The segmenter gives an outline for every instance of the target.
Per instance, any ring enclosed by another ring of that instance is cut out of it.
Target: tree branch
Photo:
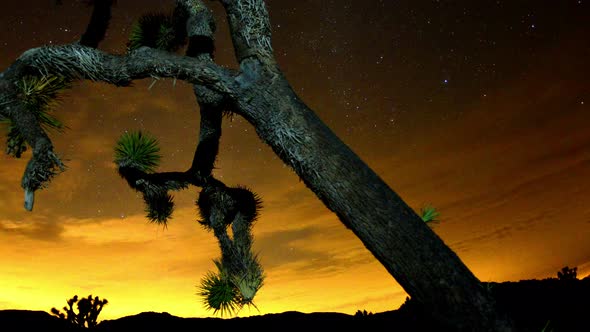
[[[210,9],[200,0],[179,0],[177,8],[182,8],[186,13],[186,33],[189,39],[189,44],[186,53],[187,56],[196,57],[201,54],[207,54],[212,56],[214,49],[214,34],[216,27],[213,15]]]
[[[99,43],[104,39],[111,17],[111,7],[114,1],[115,0],[95,0],[93,4],[93,11],[88,25],[86,30],[82,36],[79,43],[86,46],[97,48]]]
[[[240,64],[245,58],[252,57],[256,57],[265,62],[275,62],[271,42],[271,29],[270,20],[264,0],[218,0],[224,5],[228,20],[236,57]]]
[[[208,197],[212,210],[220,212],[214,216],[210,216],[207,208],[201,213],[208,216],[203,218],[204,225],[213,220],[223,220],[229,224],[235,219],[240,220],[245,218],[250,222],[254,219],[259,207],[259,202],[253,193],[243,188],[229,188],[211,175],[219,148],[219,140],[221,136],[221,126],[224,108],[228,107],[229,93],[221,89],[212,88],[209,81],[203,83],[194,79],[194,92],[200,107],[201,117],[199,139],[191,167],[185,172],[168,172],[148,174],[137,169],[120,165],[119,174],[126,179],[130,187],[143,193],[149,218],[160,223],[165,223],[172,210],[172,199],[167,191],[183,189],[191,185],[203,187],[200,197]],[[175,16],[186,17],[189,42],[187,56],[199,61],[195,62],[205,67],[209,65],[218,68],[212,60],[214,33],[215,26],[210,11],[199,1],[178,1]],[[239,237],[240,247],[250,248],[249,234],[249,229],[242,227],[239,232],[243,236]],[[245,211],[238,219],[236,215],[238,207]],[[193,45],[205,42],[206,47]],[[144,48],[134,52],[142,50],[153,50]],[[218,194],[211,195],[212,191]]]
[[[231,93],[233,89],[233,74],[230,70],[221,67],[212,62],[203,62],[198,59],[177,55],[146,47],[142,47],[126,55],[115,55],[78,44],[69,44],[61,46],[45,46],[31,49],[23,53],[12,66],[7,69],[2,78],[13,80],[26,74],[57,75],[74,79],[85,79],[113,84],[119,86],[127,86],[134,80],[152,77],[174,78],[184,80],[190,83],[204,85],[215,91],[225,94]]]
[[[21,181],[21,185],[25,192],[24,206],[26,210],[31,211],[34,204],[34,192],[39,189],[45,187],[48,182],[58,173],[64,170],[65,166],[53,151],[53,146],[45,131],[41,127],[37,118],[23,103],[18,100],[14,100],[14,102],[4,106],[1,110],[4,117],[11,119],[12,124],[28,142],[32,149],[32,156],[27,165]]]
[[[21,132],[28,143],[33,149],[33,155],[23,177],[22,185],[26,192],[25,207],[29,211],[33,208],[34,191],[44,186],[56,173],[57,168],[63,170],[63,165],[54,153],[51,142],[35,117],[22,104],[22,96],[16,88],[16,83],[28,75],[57,75],[71,80],[78,79],[86,79],[114,84],[118,86],[127,86],[134,80],[149,77],[172,77],[203,86],[220,95],[232,95],[235,91],[233,79],[234,74],[230,70],[221,68],[211,61],[207,61],[143,47],[126,55],[112,55],[93,48],[77,44],[70,44],[62,46],[46,46],[32,49],[25,52],[5,71],[0,76],[0,102],[0,116],[12,120],[13,125]]]

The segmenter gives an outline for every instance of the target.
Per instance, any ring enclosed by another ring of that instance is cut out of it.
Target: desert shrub
[[[92,328],[96,326],[98,317],[104,305],[108,303],[107,299],[100,300],[98,296],[93,298],[91,294],[85,298],[80,298],[76,295],[67,301],[67,306],[63,306],[64,313],[55,308],[51,308],[51,314],[67,321],[75,327],[88,328]],[[74,304],[76,304],[77,310],[77,314],[74,310]]]
[[[562,268],[562,270],[557,272],[558,279],[561,280],[573,280],[577,279],[577,267],[571,268],[567,266],[566,266]]]

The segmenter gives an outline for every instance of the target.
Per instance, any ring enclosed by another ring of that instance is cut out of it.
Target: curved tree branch
[[[199,139],[191,167],[185,172],[176,172],[146,173],[131,167],[119,165],[119,174],[126,179],[130,187],[143,193],[146,204],[156,207],[148,209],[148,216],[155,217],[156,221],[164,223],[170,214],[171,210],[172,199],[167,191],[184,189],[190,185],[198,186],[203,188],[200,197],[207,197],[209,207],[202,211],[205,220],[212,221],[211,228],[216,229],[216,235],[223,233],[227,224],[234,222],[241,226],[235,226],[238,235],[236,244],[240,249],[231,249],[243,252],[240,257],[250,252],[251,238],[248,227],[243,226],[242,220],[247,220],[250,224],[254,218],[259,205],[259,200],[250,198],[255,195],[245,188],[230,188],[212,176],[212,172],[219,148],[219,142],[221,135],[221,124],[224,111],[228,106],[228,94],[212,88],[206,84],[195,84],[193,89],[200,107],[201,117]],[[183,17],[187,22],[187,35],[189,39],[189,45],[187,49],[187,56],[198,60],[197,64],[206,64],[214,66],[212,59],[214,48],[206,45],[213,45],[215,25],[210,11],[199,1],[179,1],[175,12],[176,20],[180,21],[179,17]],[[219,218],[227,222],[222,229],[213,226]],[[229,243],[230,247],[234,247],[233,242],[224,242],[223,237],[218,237],[220,244]],[[249,213],[243,212],[239,218],[237,214],[239,205]],[[165,206],[162,214],[151,212]],[[212,215],[208,212],[212,209],[219,212]],[[222,245],[222,250],[229,250],[226,246]],[[203,43],[206,47],[193,45]]]
[[[86,32],[80,42],[61,46],[47,46],[31,49],[25,52],[8,68],[0,74],[0,102],[0,117],[9,119],[14,126],[33,149],[33,155],[23,176],[22,185],[26,192],[25,209],[32,210],[34,200],[34,191],[45,186],[58,170],[63,170],[64,166],[54,152],[51,141],[33,114],[23,106],[23,96],[18,91],[16,82],[29,75],[39,75],[44,76],[55,75],[69,80],[84,79],[109,83],[119,86],[128,86],[133,80],[151,77],[168,77],[185,80],[191,83],[198,83],[201,91],[209,91],[208,95],[224,95],[231,92],[232,79],[234,75],[230,70],[221,68],[211,61],[210,56],[185,57],[145,47],[136,50],[126,55],[111,55],[96,49],[106,30],[110,16],[111,0],[95,2],[94,11]],[[187,11],[191,23],[195,26],[200,22],[195,17],[206,17],[203,7],[199,10],[191,7]],[[210,29],[190,29],[191,36],[198,34],[209,33],[212,37],[212,16],[202,24]],[[185,6],[192,1],[179,1],[179,7]],[[192,42],[199,42],[198,38]]]
[[[30,109],[26,107],[15,85],[10,85],[3,81],[0,85],[3,95],[0,100],[7,100],[0,109],[0,115],[5,118],[10,119],[11,124],[28,143],[32,148],[32,156],[27,165],[21,181],[21,185],[25,192],[24,206],[26,210],[31,211],[34,204],[34,195],[35,191],[46,186],[49,181],[58,173],[64,170],[65,166],[59,158],[54,152],[52,143],[46,132],[42,128],[37,118]]]
[[[103,82],[121,86],[127,86],[134,80],[152,77],[174,78],[187,81],[188,83],[204,85],[215,91],[224,94],[232,94],[234,89],[233,74],[231,70],[221,67],[210,61],[205,62],[195,58],[172,54],[168,52],[146,47],[142,47],[126,55],[114,55],[89,47],[77,44],[58,46],[45,46],[31,49],[23,53],[4,73],[0,79],[14,81],[18,78],[28,74],[47,75],[51,74],[74,79],[84,79]]]

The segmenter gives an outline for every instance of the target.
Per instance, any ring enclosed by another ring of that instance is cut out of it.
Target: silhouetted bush
[[[577,267],[571,268],[567,266],[566,266],[562,268],[562,270],[557,272],[558,279],[561,280],[573,280],[577,279]]]
[[[51,313],[56,316],[67,321],[75,327],[88,328],[96,327],[97,323],[97,319],[104,305],[108,303],[107,299],[100,300],[98,296],[93,298],[90,294],[87,298],[80,298],[76,295],[67,301],[67,306],[63,307],[64,312],[60,312],[57,308],[51,308]],[[73,307],[77,303],[78,314],[74,311]]]

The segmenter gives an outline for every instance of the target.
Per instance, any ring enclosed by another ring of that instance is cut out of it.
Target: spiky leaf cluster
[[[214,314],[219,313],[223,316],[227,314],[232,315],[239,309],[238,291],[234,284],[231,281],[229,274],[219,261],[215,260],[214,262],[218,269],[217,273],[209,271],[202,280],[197,294],[204,298],[204,305],[207,310],[213,310]]]
[[[45,76],[25,76],[19,80],[16,84],[18,91],[27,110],[33,113],[42,128],[52,130],[62,131],[64,127],[63,123],[50,114],[53,108],[59,101],[59,94],[71,86],[69,81],[63,77],[50,75]],[[19,130],[9,118],[1,118],[0,122],[5,124],[8,128],[6,153],[19,159],[27,147],[25,139]]]
[[[60,131],[63,129],[63,124],[49,113],[54,106],[59,102],[59,94],[65,90],[70,88],[71,84],[65,77],[49,75],[47,76],[24,76],[17,84],[21,94],[28,109],[34,113],[42,127],[46,129],[52,129]]]
[[[147,13],[139,18],[132,28],[127,45],[129,52],[144,46],[172,52],[176,51],[186,43],[186,33],[183,29],[179,29],[179,25],[174,16],[161,13]]]
[[[161,157],[159,154],[160,149],[158,145],[157,139],[150,135],[141,131],[125,132],[117,142],[115,148],[115,158],[114,162],[121,168],[132,168],[147,173],[152,173],[159,164]]]
[[[198,222],[208,230],[215,230],[224,232],[224,229],[231,224],[236,214],[235,200],[229,195],[227,195],[225,190],[212,190],[205,189],[199,194],[199,198],[196,202],[201,219]],[[216,217],[212,217],[214,208],[216,211]]]
[[[439,212],[433,207],[429,205],[425,206],[426,207],[421,208],[421,217],[424,222],[429,223],[436,223],[440,221],[436,218],[439,216]]]
[[[248,265],[245,269],[235,270],[235,265],[227,262],[225,264],[218,260],[213,260],[217,268],[217,274],[209,271],[201,281],[198,294],[202,297],[204,305],[207,310],[213,310],[214,315],[219,312],[221,316],[228,315],[233,315],[246,305],[254,307],[253,298],[262,285],[264,277],[261,266],[255,257],[249,256],[252,258]]]
[[[253,223],[258,217],[262,204],[261,198],[255,193],[246,187],[239,186],[232,188],[227,188],[227,192],[231,201],[226,204],[223,208],[224,209],[223,213],[224,217],[223,224],[224,227],[230,225],[236,218],[237,213],[239,213],[243,216],[241,220],[245,220],[249,223]],[[202,191],[196,203],[197,204],[200,217],[199,223],[209,230],[215,227],[215,220],[211,220],[210,217],[213,201],[212,195],[225,195],[222,193],[215,193],[206,191]]]
[[[155,223],[164,225],[165,226],[173,211],[174,207],[173,197],[165,191],[160,192],[144,194],[144,201],[146,205],[146,209],[147,217],[150,221]]]
[[[252,222],[256,221],[258,217],[260,209],[262,208],[262,201],[258,194],[255,193],[247,187],[241,186],[230,189],[230,194],[237,203],[236,209],[244,216],[245,220]]]
[[[241,259],[238,269],[232,270],[232,277],[233,283],[237,288],[239,292],[238,302],[240,306],[249,305],[254,305],[253,300],[259,289],[263,286],[264,276],[263,270],[258,260],[257,256],[253,255],[249,250]]]

